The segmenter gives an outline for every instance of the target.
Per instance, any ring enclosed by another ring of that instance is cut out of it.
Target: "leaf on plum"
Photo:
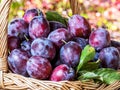
[[[77,69],[77,73],[84,65],[85,67],[85,64],[91,60],[93,60],[95,55],[95,50],[92,46],[88,45],[86,45],[86,46],[82,51],[79,64],[78,63]]]
[[[95,61],[97,62],[89,62],[84,65],[85,66],[81,68],[81,70],[92,71],[98,69],[100,65],[100,60]]]
[[[58,13],[54,11],[50,11],[46,12],[46,17],[48,21],[56,21],[60,22],[65,25],[67,26],[67,23],[68,19],[64,17],[63,17]]]

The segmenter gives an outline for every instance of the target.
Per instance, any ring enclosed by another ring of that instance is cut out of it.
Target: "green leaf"
[[[63,17],[58,13],[54,11],[50,11],[46,12],[46,17],[48,21],[56,21],[60,22],[65,25],[67,26],[67,23],[68,19],[64,17]]]
[[[82,50],[82,51],[79,64],[78,64],[77,68],[77,72],[83,67],[81,66],[86,66],[83,64],[85,64],[91,60],[93,60],[93,59],[95,55],[95,50],[92,46],[88,45]]]
[[[116,81],[120,81],[120,73],[115,70],[108,68],[101,68],[96,70],[95,70],[91,72],[89,71],[81,71],[79,72],[80,74],[78,78],[78,80],[83,80],[81,81],[85,80],[89,80],[90,79],[91,80],[92,79],[103,82],[103,83],[110,84],[114,83]]]
[[[95,73],[101,77],[102,77],[104,83],[105,82],[107,84],[111,84],[115,82],[116,81],[120,80],[120,73],[115,70],[108,68],[100,68],[102,69],[95,70],[94,73]]]
[[[100,60],[95,61],[97,62],[89,62],[83,65],[85,66],[80,68],[82,69],[80,70],[92,71],[98,69],[100,64]]]
[[[85,73],[77,78],[79,79],[77,80],[81,80],[92,79],[99,79],[101,77],[93,72],[87,72]]]

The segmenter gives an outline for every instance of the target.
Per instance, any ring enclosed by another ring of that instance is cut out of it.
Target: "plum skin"
[[[65,64],[60,64],[62,65],[57,66],[53,71],[50,78],[51,81],[57,81],[70,80],[74,80],[75,76],[75,72],[73,68],[69,67]]]
[[[72,36],[75,37],[73,36],[78,37],[85,38],[89,38],[89,36],[91,32],[91,28],[88,21],[83,17],[79,15],[75,14],[77,15],[73,15],[68,21],[68,29]]]
[[[10,68],[12,71],[12,72],[23,75],[24,76],[28,76],[26,69],[26,64],[29,58],[29,57],[28,53],[22,50],[18,49],[14,49],[14,51],[13,49],[8,57],[8,64]]]
[[[98,28],[98,29],[93,31],[90,35],[89,40],[89,44],[92,46],[98,51],[102,50],[104,48],[109,46],[111,41],[110,40],[110,35],[108,31],[106,29],[102,28]]]
[[[31,48],[31,41],[26,41],[26,40],[22,42],[21,45],[21,49],[27,51],[29,51]]]
[[[20,41],[18,37],[14,36],[8,36],[8,47],[9,51],[11,51],[20,47]]]
[[[86,39],[78,37],[75,37],[71,40],[78,43],[83,50],[84,48],[88,43]]]
[[[27,40],[29,41],[26,40],[22,42],[21,43],[21,49],[25,51],[29,54],[30,57],[31,55],[31,51],[30,53],[31,47],[31,42],[33,41]]]
[[[70,40],[71,40],[72,37],[71,36],[67,29],[63,28],[58,28],[60,29],[57,29],[53,31],[48,35],[48,39],[55,43],[55,45],[58,47],[56,48],[60,48],[62,45],[66,44],[61,40],[63,40],[67,42]]]
[[[15,18],[17,19],[13,19],[8,25],[8,35],[11,36],[15,36],[20,38],[20,40],[26,39],[24,37],[25,34],[25,36],[29,36],[28,33],[28,23],[26,22],[21,18]]]
[[[41,12],[39,9],[33,8],[34,9],[29,9],[24,13],[23,18],[27,23],[31,23],[29,22],[36,16],[43,16],[42,10]]]
[[[68,42],[68,43],[61,47],[60,52],[60,58],[61,62],[68,65],[69,66],[73,67],[73,68],[77,66],[79,62],[82,49],[81,48],[78,43],[71,41]]]
[[[29,34],[31,38],[31,39],[35,40],[34,39],[43,37],[47,37],[50,31],[49,23],[45,17],[37,16],[35,16],[31,21],[29,25]]]
[[[49,61],[45,58],[38,56],[33,56],[28,60],[27,65],[27,67],[26,68],[28,73],[30,77],[38,79],[42,80],[40,79],[48,79],[51,74],[52,70],[52,67]]]
[[[31,54],[34,56],[41,56],[45,58],[46,58],[51,61],[52,60],[53,60],[56,54],[56,49],[53,42],[49,40],[46,38],[38,38],[34,40],[31,44]]]
[[[120,54],[117,48],[113,47],[109,47],[102,49],[99,54],[99,58],[101,61],[101,65],[103,68],[107,68],[118,69],[119,68],[120,58]]]
[[[49,21],[50,29],[50,31],[53,31],[60,28],[65,28],[67,27],[63,24],[57,21]]]

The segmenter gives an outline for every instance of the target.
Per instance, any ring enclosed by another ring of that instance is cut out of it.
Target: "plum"
[[[28,34],[28,25],[24,20],[20,18],[15,18],[17,19],[14,19],[9,23],[8,28],[8,35],[11,36],[15,36],[20,38],[20,40],[21,40],[25,39],[25,35],[26,37],[30,36]]]
[[[31,21],[29,25],[29,34],[32,39],[34,39],[42,37],[47,37],[50,31],[49,23],[45,17],[37,16],[35,16]]]
[[[109,46],[111,41],[110,40],[110,35],[108,31],[106,29],[102,28],[98,28],[98,29],[93,31],[90,35],[89,40],[89,44],[94,47],[97,51],[99,51],[104,48]]]
[[[31,23],[29,22],[36,16],[44,16],[41,10],[40,10],[36,8],[32,8],[34,9],[30,9],[26,10],[26,11],[23,16],[23,18],[27,23]]]
[[[99,58],[101,61],[101,65],[103,68],[107,68],[118,69],[120,61],[120,53],[117,48],[113,47],[108,47],[103,49],[102,49],[99,54]]]
[[[54,58],[56,54],[56,49],[54,43],[46,38],[38,38],[34,40],[31,44],[31,54],[34,56],[40,56],[46,58],[51,61],[53,58],[54,60]]]
[[[71,38],[71,36],[69,32],[67,32],[69,31],[64,28],[60,28],[58,29],[57,29],[53,31],[48,35],[48,39],[55,43],[55,45],[59,48],[66,43],[63,42],[63,40],[66,42],[70,40]]]
[[[120,47],[117,47],[117,48],[120,53]]]
[[[71,40],[76,42],[79,43],[80,46],[83,50],[84,48],[88,43],[86,39],[78,37],[75,37]]]
[[[26,65],[29,58],[29,57],[28,53],[22,50],[18,49],[14,49],[14,51],[13,49],[8,57],[8,63],[10,68],[12,72],[26,76],[28,76],[26,69]]]
[[[67,27],[63,24],[57,21],[49,21],[50,29],[50,31],[53,31],[60,28],[65,28]]]
[[[57,66],[53,71],[50,78],[51,81],[57,81],[70,80],[74,80],[75,76],[75,72],[73,68],[70,67],[65,64],[60,64],[62,65]]]
[[[22,42],[21,45],[21,49],[27,51],[29,51],[31,48],[31,41],[28,41],[26,40]]]
[[[78,43],[71,41],[68,42],[68,43],[61,47],[60,52],[60,59],[62,62],[63,63],[68,65],[69,66],[73,67],[73,68],[77,66],[79,62],[82,49],[81,48]]]
[[[85,38],[89,38],[89,36],[91,32],[91,28],[87,20],[83,17],[79,15],[73,15],[68,21],[68,28],[69,32],[73,35],[72,36]]]
[[[60,52],[57,52],[55,57],[52,61],[51,63],[53,67],[54,68],[61,64],[63,64],[60,59]]]
[[[31,51],[30,53],[31,47],[31,42],[33,41],[27,40],[29,41],[25,40],[22,42],[21,43],[21,49],[25,51],[31,56]]]
[[[14,36],[9,36],[8,39],[8,47],[9,51],[13,51],[11,50],[16,49],[20,47],[20,41],[18,37]]]
[[[54,65],[52,66],[55,67],[56,67],[62,64],[63,64],[60,59],[57,59]]]
[[[119,41],[111,40],[111,46],[116,47],[120,47],[120,42]]]
[[[96,52],[94,57],[93,61],[97,61],[99,58],[99,53],[101,52]]]
[[[48,79],[51,74],[52,71],[52,67],[49,61],[45,58],[38,56],[33,56],[28,60],[27,65],[27,67],[26,68],[28,73],[30,77],[38,79]]]
[[[120,53],[120,42],[119,41],[111,40],[111,46],[116,47],[119,51]]]

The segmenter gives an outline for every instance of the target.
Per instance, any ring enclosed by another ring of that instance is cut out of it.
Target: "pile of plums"
[[[14,19],[9,23],[8,28],[8,64],[10,69],[13,73],[20,74],[27,77],[30,77],[42,80],[62,81],[63,80],[75,80],[76,76],[76,72],[75,68],[76,68],[80,60],[81,52],[84,48],[88,44],[94,47],[96,51],[96,54],[94,60],[92,60],[93,62],[99,59],[101,60],[101,67],[108,68],[118,69],[119,68],[120,58],[120,46],[119,42],[114,41],[110,40],[110,35],[108,31],[104,28],[96,28],[98,29],[92,31],[88,21],[83,17],[79,15],[74,15],[70,17],[68,21],[67,26],[57,21],[48,21],[43,13],[38,9],[29,9],[24,13],[23,18],[18,18]]]

